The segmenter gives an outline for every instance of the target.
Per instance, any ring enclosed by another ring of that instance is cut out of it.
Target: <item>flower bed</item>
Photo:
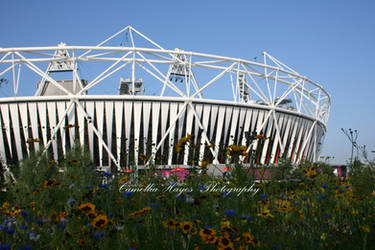
[[[375,204],[373,171],[370,167],[362,166],[351,173],[347,180],[339,179],[331,173],[331,169],[324,164],[316,165],[304,163],[294,169],[285,161],[276,168],[268,167],[273,173],[268,181],[256,181],[257,176],[239,164],[235,164],[230,174],[221,178],[214,178],[202,173],[202,169],[176,170],[166,172],[150,169],[142,172],[130,171],[116,174],[112,173],[98,173],[90,162],[89,156],[80,149],[67,153],[65,161],[58,162],[37,155],[23,162],[22,167],[12,169],[18,182],[7,186],[8,191],[1,194],[0,249],[74,249],[78,248],[91,249],[248,249],[256,248],[265,249],[315,249],[336,248],[347,249],[370,248],[375,242],[375,220],[373,214]]]

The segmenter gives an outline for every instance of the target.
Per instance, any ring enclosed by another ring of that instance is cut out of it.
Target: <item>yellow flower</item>
[[[259,134],[257,136],[256,134],[256,139],[261,140],[267,140],[268,138],[263,135]]]
[[[180,139],[179,140],[177,144],[176,149],[177,152],[181,152],[183,148],[183,147],[186,143],[187,142],[191,139],[191,135],[189,134],[186,135],[186,136]]]
[[[200,167],[202,168],[206,168],[210,163],[208,161],[204,160],[202,160]]]
[[[54,159],[50,161],[48,167],[49,168],[53,166],[56,162]]]
[[[58,184],[55,178],[51,179],[47,181],[44,181],[44,188],[52,187]]]
[[[65,130],[76,127],[77,128],[79,128],[79,125],[77,124],[69,124],[65,126],[64,127]]]
[[[127,176],[122,177],[119,181],[119,183],[126,183],[128,180]]]
[[[221,226],[230,227],[230,221],[228,220],[223,220],[225,221],[221,221],[220,225],[221,223]]]
[[[142,161],[146,161],[147,159],[147,157],[142,153],[139,154],[139,159]]]
[[[208,228],[206,229],[200,229],[199,236],[200,234],[201,239],[207,243],[212,243],[216,242],[216,234],[215,230]]]
[[[146,214],[144,213],[149,213],[147,212],[151,211],[151,207],[148,206],[148,207],[143,208],[140,210],[134,212],[128,215],[129,218],[133,218]]]
[[[80,161],[78,160],[69,160],[69,164],[70,163],[75,165],[80,164]]]
[[[89,214],[95,211],[95,205],[91,203],[82,203],[84,204],[80,204],[78,208],[81,211],[88,215]]]
[[[362,225],[360,226],[362,230],[363,229],[365,232],[369,233],[370,231],[370,227],[367,225]]]
[[[270,218],[274,218],[275,217],[271,214],[269,209],[264,209],[262,212],[257,214],[259,217],[267,218],[270,217]]]
[[[4,201],[6,202],[3,202],[2,206],[0,208],[2,211],[4,209],[5,210],[9,208],[10,207],[10,203],[8,201]]]
[[[323,240],[325,240],[327,236],[327,235],[328,234],[324,233],[319,237]]]
[[[161,200],[165,198],[165,195],[159,195],[155,197],[157,200]]]
[[[171,219],[164,221],[161,223],[163,227],[170,229],[175,229],[179,224],[178,222],[171,218]]]
[[[242,234],[242,238],[245,243],[250,244],[254,247],[260,247],[260,243],[254,236],[249,233],[248,234],[247,232]]]
[[[208,235],[205,237],[201,239],[207,243],[214,244],[215,244],[217,240],[217,239],[216,235]]]
[[[32,139],[34,138],[28,138],[27,141],[27,143],[39,143],[40,141],[40,139],[38,138]]]
[[[16,209],[8,214],[11,216],[15,216],[21,213],[23,211],[19,208]]]
[[[102,229],[107,225],[108,221],[108,219],[106,215],[101,215],[97,216],[92,222],[91,225],[96,228],[101,229]]]
[[[193,223],[191,222],[181,222],[180,225],[180,227],[183,233],[186,234],[190,233],[192,231],[193,227]]]
[[[217,242],[219,249],[234,249],[233,246],[234,248],[233,244],[230,239],[226,237],[220,236],[219,238],[218,236]]]

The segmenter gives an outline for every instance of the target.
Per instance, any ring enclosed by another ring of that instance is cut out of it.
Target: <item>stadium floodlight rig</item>
[[[263,63],[242,59],[181,50],[169,50],[165,49],[129,25],[95,46],[71,46],[61,42],[58,46],[42,47],[0,48],[0,80],[9,84],[2,84],[0,90],[5,97],[0,98],[0,155],[6,163],[17,162],[42,146],[56,159],[61,159],[67,150],[75,144],[77,139],[83,145],[87,145],[93,160],[100,166],[116,166],[119,170],[125,167],[145,165],[152,162],[159,165],[180,166],[199,165],[204,158],[214,165],[226,162],[225,148],[230,144],[247,145],[247,152],[257,149],[256,161],[261,164],[276,164],[281,157],[288,157],[294,164],[304,159],[315,161],[318,157],[322,141],[326,131],[330,108],[330,98],[327,92],[317,83],[298,73],[267,53],[263,53]],[[183,150],[176,150],[179,139],[189,135],[190,140],[183,145]],[[261,134],[267,137],[265,141],[249,140],[251,134]],[[35,96],[31,96],[29,92],[37,84]],[[117,46],[124,43],[124,36],[129,46]]]

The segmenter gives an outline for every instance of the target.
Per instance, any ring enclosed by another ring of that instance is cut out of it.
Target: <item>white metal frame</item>
[[[64,105],[59,101],[57,112],[38,106],[38,115],[58,112],[58,122],[54,128],[50,140],[44,143],[47,149],[51,146],[59,130],[64,141],[64,125],[74,118],[82,127],[84,123],[82,116],[88,121],[95,115],[89,111],[98,105],[107,112],[114,109],[117,117],[124,116],[127,123],[127,109],[140,112],[144,98],[149,100],[150,111],[156,98],[152,97],[131,96],[142,102],[119,102],[123,99],[129,100],[130,96],[90,97],[93,103],[86,102],[86,92],[101,84],[118,72],[130,71],[133,93],[136,76],[147,74],[156,80],[152,83],[162,86],[158,101],[167,100],[181,104],[177,110],[175,105],[169,119],[169,128],[163,123],[163,134],[161,139],[153,149],[153,153],[149,161],[153,160],[156,153],[166,143],[171,144],[175,143],[171,136],[167,142],[168,135],[175,132],[177,122],[186,115],[186,122],[196,121],[196,127],[202,130],[201,144],[210,144],[213,131],[208,135],[208,122],[213,115],[221,119],[226,119],[220,106],[212,106],[212,103],[236,107],[241,106],[241,110],[235,109],[235,113],[225,113],[234,117],[232,121],[235,125],[229,124],[232,130],[222,132],[235,136],[237,123],[250,126],[245,120],[246,108],[266,110],[262,115],[265,119],[252,128],[260,133],[269,124],[266,136],[270,134],[272,125],[276,131],[275,142],[282,151],[291,156],[290,150],[298,150],[295,161],[301,161],[308,146],[312,145],[312,160],[317,160],[320,142],[326,131],[330,108],[330,96],[319,84],[298,73],[267,53],[263,52],[263,63],[241,59],[188,51],[165,49],[131,26],[128,26],[95,46],[68,46],[64,44],[48,47],[0,48],[0,77],[8,78],[13,87],[12,98],[0,98],[3,129],[7,130],[9,114],[13,122],[22,124],[27,123],[25,116],[18,122],[18,112],[35,116],[35,108],[29,111],[22,102],[47,102],[49,106],[51,101],[64,100]],[[48,81],[67,96],[46,96],[28,97],[20,97],[19,88],[30,88],[30,82],[21,82],[22,72],[27,69],[40,76],[43,81]],[[50,64],[65,60],[72,68],[72,77],[74,85],[79,85],[80,91],[75,94],[62,87],[49,71]],[[103,122],[99,126],[88,122],[89,129],[97,136],[101,153],[102,146],[110,159],[120,170],[119,152],[112,153],[109,136],[103,138]],[[94,64],[98,62],[108,64],[101,72],[88,81],[86,86],[82,85],[78,64]],[[206,93],[212,93],[213,88],[220,88],[224,82],[231,88],[232,97],[224,100],[209,100]],[[180,86],[170,80],[170,67],[176,63],[184,66],[185,72],[184,84]],[[247,86],[250,92],[250,99],[247,103],[240,96],[238,76],[240,73],[245,76]],[[112,46],[107,44],[126,33],[130,35],[130,46]],[[296,131],[300,118],[307,119],[311,124],[306,127],[305,140],[301,140],[302,134]],[[136,37],[149,44],[149,47],[136,47]],[[204,111],[197,112],[197,106],[199,102],[210,103],[210,107],[200,106]],[[99,114],[100,119],[112,124],[112,115],[103,116]],[[218,164],[217,148],[209,148],[210,151]],[[70,118],[72,112],[78,112],[82,117]],[[27,128],[28,124],[24,124],[24,135],[29,137]],[[60,56],[59,50],[67,51],[65,58]],[[140,114],[135,114],[135,121],[143,120]],[[159,119],[159,114],[153,114],[149,119]],[[22,158],[19,147],[17,152],[10,152]],[[286,149],[286,142],[295,140],[288,145],[294,149]],[[257,146],[257,142],[249,146],[248,151]],[[288,99],[293,102],[287,106],[283,104]],[[9,131],[5,131],[5,137],[10,140]],[[138,126],[135,135],[138,139],[140,131]],[[282,133],[286,134],[292,138],[281,138]],[[181,55],[187,60],[181,61],[177,55]],[[116,101],[112,104],[104,101],[108,99]],[[212,107],[216,110],[214,114],[209,113]],[[35,123],[31,133],[36,134]],[[283,132],[281,127],[288,128],[288,132]],[[248,127],[242,131],[247,132],[252,129]],[[214,135],[222,136],[221,130]],[[279,114],[285,114],[285,118],[281,119]],[[189,124],[185,134],[192,128]],[[161,120],[168,118],[164,113]],[[169,161],[171,165],[171,153],[169,152]],[[199,80],[202,73],[204,81]],[[119,127],[113,129],[120,133]],[[21,105],[18,111],[16,103]],[[124,108],[124,114],[118,108]],[[276,154],[276,147],[271,151]],[[156,139],[155,130],[152,137]],[[14,135],[19,137],[19,131]],[[99,99],[104,102],[98,104]],[[183,163],[187,163],[186,156]],[[100,161],[100,165],[107,164]],[[84,140],[81,134],[80,141]],[[138,108],[133,110],[135,104]],[[243,137],[240,142],[245,142]],[[43,135],[45,141],[47,135]],[[119,142],[119,138],[113,141]],[[233,139],[227,143],[233,143]]]

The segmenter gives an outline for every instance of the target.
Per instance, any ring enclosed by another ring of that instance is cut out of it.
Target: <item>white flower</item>
[[[35,232],[30,232],[29,235],[29,239],[34,241],[38,241],[40,238],[40,234],[36,234]]]

